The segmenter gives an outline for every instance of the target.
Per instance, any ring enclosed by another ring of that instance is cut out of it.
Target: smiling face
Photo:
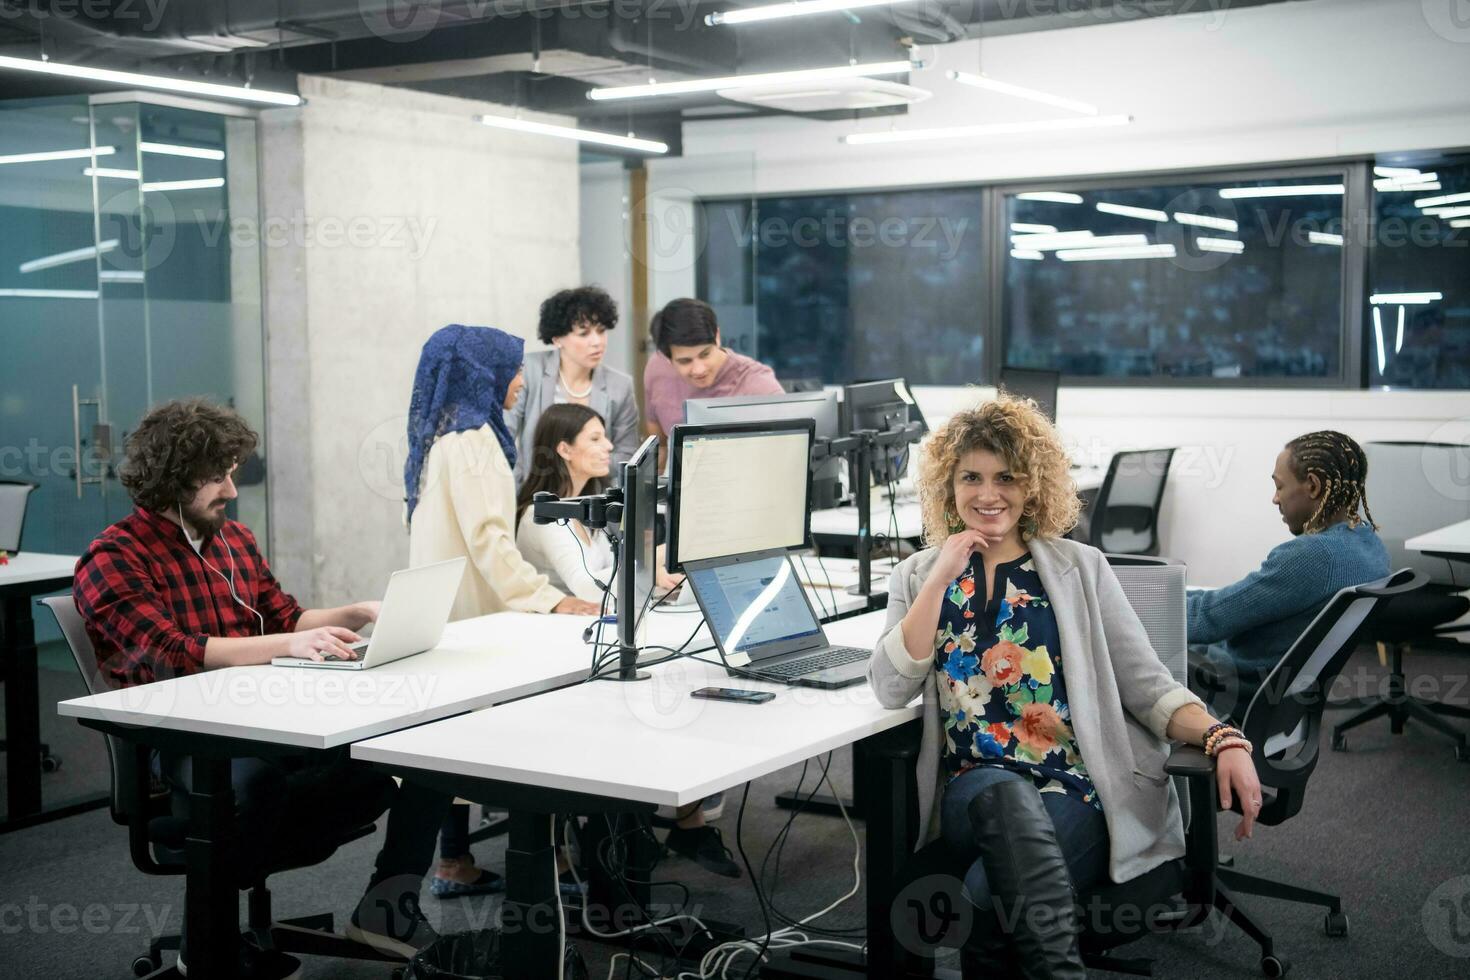
[[[603,361],[607,347],[607,327],[603,324],[584,319],[574,324],[570,332],[556,339],[554,343],[561,353],[561,357],[569,364],[581,370],[592,371]]]
[[[1025,484],[1012,473],[1004,460],[989,450],[975,449],[961,455],[953,478],[954,512],[968,528],[982,532],[987,538],[1008,540],[1017,545],[1021,543],[1020,522],[1025,501]]]
[[[713,385],[728,356],[721,346],[718,331],[712,343],[693,346],[670,345],[669,359],[682,378],[696,388],[707,388]]]
[[[610,473],[610,462],[613,445],[606,435],[604,425],[600,419],[592,418],[585,423],[573,442],[560,442],[557,446],[557,452],[565,462],[575,488],[590,479],[605,477]]]
[[[1320,505],[1324,487],[1321,479],[1316,474],[1310,474],[1304,479],[1299,478],[1293,470],[1290,450],[1284,449],[1277,457],[1272,475],[1275,491],[1272,500],[1293,535],[1302,535],[1307,523]]]

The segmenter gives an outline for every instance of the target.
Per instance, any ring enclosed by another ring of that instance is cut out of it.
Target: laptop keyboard
[[[871,655],[871,649],[848,647],[830,647],[818,654],[773,666],[758,668],[761,674],[778,678],[790,678],[804,675],[865,660]]]

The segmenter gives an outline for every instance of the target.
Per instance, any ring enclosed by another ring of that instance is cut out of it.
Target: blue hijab
[[[477,429],[488,423],[494,432],[510,466],[514,467],[517,456],[514,439],[505,421],[503,406],[511,383],[523,363],[524,341],[496,328],[453,324],[436,331],[423,346],[415,377],[408,419],[408,453],[404,473],[409,518],[418,503],[421,471],[435,439],[447,433]]]

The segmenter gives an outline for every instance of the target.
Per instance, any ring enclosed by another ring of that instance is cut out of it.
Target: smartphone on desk
[[[767,702],[775,698],[775,693],[769,692],[730,688],[707,687],[691,692],[691,697],[740,703],[758,704]]]

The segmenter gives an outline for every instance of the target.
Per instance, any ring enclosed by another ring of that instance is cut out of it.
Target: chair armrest
[[[1178,744],[1173,747],[1165,765],[1166,774],[1190,778],[1207,777],[1214,774],[1216,763],[1215,759],[1205,754],[1202,748],[1190,745]]]

